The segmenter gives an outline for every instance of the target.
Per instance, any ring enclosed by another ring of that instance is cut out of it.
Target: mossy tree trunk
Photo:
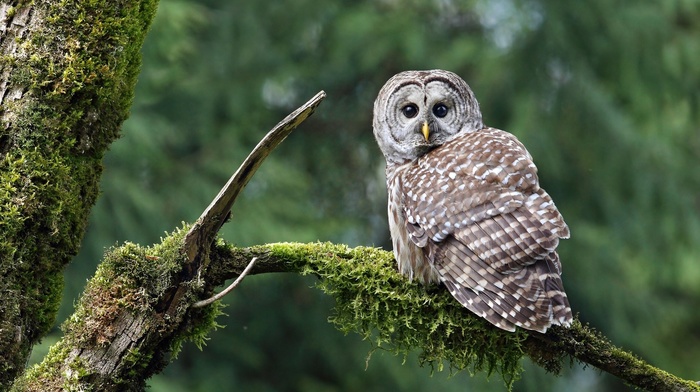
[[[63,269],[77,252],[86,227],[88,214],[96,199],[104,151],[118,137],[121,124],[127,117],[140,65],[140,50],[157,5],[157,0],[46,0],[24,1],[3,1],[0,5],[0,33],[1,67],[0,94],[2,126],[0,137],[0,303],[0,389],[5,390],[24,368],[31,349],[54,324],[63,285]]]

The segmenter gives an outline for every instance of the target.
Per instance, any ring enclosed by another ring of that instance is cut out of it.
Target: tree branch
[[[240,284],[247,274],[248,274],[255,264],[258,258],[254,257],[252,259],[241,273],[236,279],[233,283],[219,293],[205,300],[199,301],[192,305],[193,308],[198,308],[206,306],[211,304],[221,299],[229,293]]]
[[[245,248],[237,248],[221,243],[217,246],[215,264],[220,265],[220,279],[237,274],[251,257],[259,257],[259,262],[250,274],[277,272],[294,272],[320,276],[320,289],[334,296],[337,304],[334,322],[343,331],[355,331],[367,338],[372,338],[372,328],[377,330],[376,345],[386,345],[401,354],[414,347],[422,351],[422,360],[439,366],[443,360],[448,360],[454,368],[461,369],[481,364],[484,369],[499,369],[507,383],[517,380],[519,368],[511,362],[509,345],[530,357],[535,363],[556,374],[572,358],[591,365],[620,378],[629,384],[645,390],[663,392],[700,391],[697,383],[683,379],[650,365],[632,354],[614,346],[596,330],[576,320],[571,328],[553,327],[545,334],[519,330],[515,335],[492,327],[461,307],[441,288],[424,289],[419,285],[409,283],[396,272],[392,253],[372,248],[358,247],[353,249],[331,244],[275,244]],[[455,332],[439,335],[451,343],[440,349],[436,349],[437,342],[413,335],[414,331],[433,335],[430,331],[445,331],[461,325],[458,339],[453,339]],[[488,341],[488,350],[500,352],[499,356],[484,356],[470,345],[482,346],[480,341]],[[469,361],[463,361],[459,353],[470,352],[476,355]],[[425,314],[440,315],[433,319]],[[376,315],[374,309],[380,309]]]
[[[195,223],[186,236],[184,250],[190,260],[193,261],[207,251],[219,230],[226,220],[237,197],[247,184],[264,160],[293,130],[310,116],[325,97],[325,92],[321,91],[277,124],[257,145]]]
[[[220,313],[218,303],[205,307],[194,306],[202,296],[210,296],[214,288],[224,282],[213,278],[208,266],[210,250],[218,232],[237,196],[269,153],[292,131],[312,114],[326,94],[321,91],[308,102],[285,118],[265,136],[194,225],[178,230],[153,247],[145,248],[129,243],[108,252],[93,278],[89,281],[73,316],[63,325],[64,337],[51,348],[50,352],[43,361],[14,382],[13,391],[85,390],[114,391],[143,390],[147,379],[164,368],[186,339],[201,345],[209,330],[216,327],[215,319]]]
[[[528,356],[546,369],[558,371],[566,354],[580,361],[594,366],[601,370],[617,377],[629,384],[650,391],[699,391],[700,387],[696,382],[685,380],[653,366],[632,354],[614,346],[611,342],[600,333],[591,327],[582,324],[577,319],[571,328],[555,327],[545,335],[532,333],[525,343],[525,349]]]

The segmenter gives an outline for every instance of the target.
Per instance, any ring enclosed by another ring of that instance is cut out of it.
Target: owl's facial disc
[[[388,162],[398,163],[413,160],[444,144],[461,132],[473,132],[483,127],[477,102],[467,84],[456,75],[446,71],[434,70],[432,71],[408,71],[395,75],[383,86],[375,102],[373,124],[374,132],[380,148]]]
[[[387,123],[395,125],[387,129],[395,143],[390,143],[395,151],[395,156],[400,156],[409,159],[414,159],[445,143],[449,138],[460,127],[460,118],[455,112],[454,98],[446,95],[444,89],[436,91],[434,83],[423,84],[419,83],[408,83],[401,86],[391,95],[387,104],[386,119]],[[451,128],[456,130],[450,132]]]

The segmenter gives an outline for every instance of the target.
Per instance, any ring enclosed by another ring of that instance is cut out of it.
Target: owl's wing
[[[404,197],[403,204],[410,239],[421,248],[439,272],[441,279],[453,295],[466,307],[503,329],[514,330],[515,325],[544,332],[552,323],[569,324],[571,313],[561,282],[561,266],[555,250],[560,238],[569,238],[568,227],[547,193],[539,187],[536,168],[524,146],[511,134],[487,127],[477,132],[465,134],[420,158],[417,164],[403,176]]]

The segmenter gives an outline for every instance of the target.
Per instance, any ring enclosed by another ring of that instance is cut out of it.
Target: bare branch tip
[[[223,224],[238,195],[246,185],[257,169],[267,157],[291,132],[311,115],[326,96],[325,91],[321,90],[305,103],[287,116],[270,131],[266,134],[208,206],[194,225],[190,229],[185,239],[185,252],[191,262],[204,247],[208,247]]]

